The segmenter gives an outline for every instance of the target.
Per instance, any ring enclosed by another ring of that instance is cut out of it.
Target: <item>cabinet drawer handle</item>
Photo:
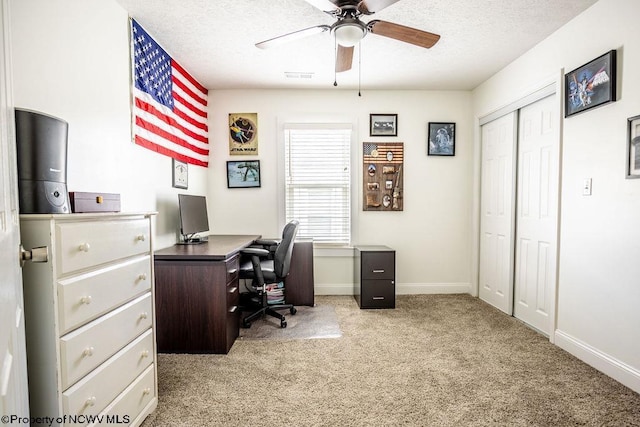
[[[141,357],[144,358],[148,357],[149,355],[149,350],[143,350],[141,353]]]
[[[142,394],[145,395],[149,395],[151,393],[151,389],[147,387],[148,388],[143,389]]]
[[[146,280],[147,278],[147,274],[145,273],[143,273],[139,275],[138,278],[140,280]]]
[[[228,274],[234,274],[239,270],[236,268],[230,270],[229,269]]]
[[[376,300],[383,300],[386,298],[381,296],[380,296],[378,297],[374,297],[371,299]]]
[[[234,313],[238,310],[238,306],[235,305],[233,306],[229,309],[229,313]]]
[[[231,294],[235,293],[238,289],[238,287],[234,287],[236,286],[229,288],[228,293]]]
[[[148,317],[148,313],[146,312],[142,312],[139,317],[139,319],[147,319]]]
[[[90,346],[92,347],[89,347],[85,348],[82,354],[83,357],[89,357],[93,355],[94,351],[94,347]]]
[[[91,396],[85,401],[84,406],[86,407],[90,407],[95,405],[96,403],[96,398],[95,396]]]
[[[91,304],[92,298],[89,294],[89,296],[83,296],[80,300],[81,303],[87,305]]]
[[[139,235],[135,238],[139,241],[144,241],[146,240],[146,236],[143,234]]]
[[[78,250],[82,252],[88,252],[90,249],[90,244],[88,243],[84,243],[80,245],[79,244]]]
[[[383,269],[376,269],[378,270],[374,270],[371,272],[376,273],[383,273],[386,271]]]

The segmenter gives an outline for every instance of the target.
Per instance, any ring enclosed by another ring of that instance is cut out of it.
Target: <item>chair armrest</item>
[[[271,239],[258,239],[254,241],[254,244],[264,246],[272,246],[277,245],[279,244],[281,240]]]
[[[245,255],[249,255],[261,257],[266,257],[268,256],[270,252],[268,250],[259,248],[252,247],[248,247],[241,250],[240,253]]]

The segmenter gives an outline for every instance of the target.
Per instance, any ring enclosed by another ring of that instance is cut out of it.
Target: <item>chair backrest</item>
[[[290,267],[294,241],[297,234],[299,223],[297,220],[293,220],[286,224],[283,230],[282,239],[275,251],[274,256],[274,272],[279,279],[283,279],[288,275]]]

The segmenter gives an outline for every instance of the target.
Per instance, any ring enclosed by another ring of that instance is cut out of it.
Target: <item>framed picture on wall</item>
[[[172,159],[172,184],[174,188],[188,189],[188,164],[184,162],[174,159]]]
[[[640,115],[628,119],[627,157],[626,178],[640,178]]]
[[[455,123],[435,122],[429,122],[428,127],[428,131],[427,154],[431,156],[455,156]]]
[[[227,180],[228,188],[250,188],[261,187],[260,170],[260,160],[252,160],[250,161],[227,161]]]
[[[565,118],[581,112],[612,102],[616,101],[616,50],[611,50],[605,54],[570,72],[565,75],[565,97],[564,101],[565,107]]]
[[[370,136],[397,136],[397,114],[370,114]]]

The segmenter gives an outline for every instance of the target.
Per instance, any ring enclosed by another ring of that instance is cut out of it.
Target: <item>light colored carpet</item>
[[[640,426],[640,395],[576,359],[515,319],[468,295],[397,296],[397,308],[393,310],[360,310],[352,297],[316,297],[317,304],[334,306],[342,336],[334,339],[301,339],[237,340],[228,355],[159,355],[159,407],[145,422],[143,426],[460,426]]]
[[[277,310],[286,316],[287,328],[280,328],[280,320],[273,317],[267,316],[262,319],[258,319],[252,323],[250,328],[241,328],[239,340],[249,340],[280,339],[284,340],[291,339],[306,339],[337,338],[342,336],[334,306],[323,304],[314,307],[302,306],[295,307],[297,311],[295,315],[290,314],[289,310]]]

